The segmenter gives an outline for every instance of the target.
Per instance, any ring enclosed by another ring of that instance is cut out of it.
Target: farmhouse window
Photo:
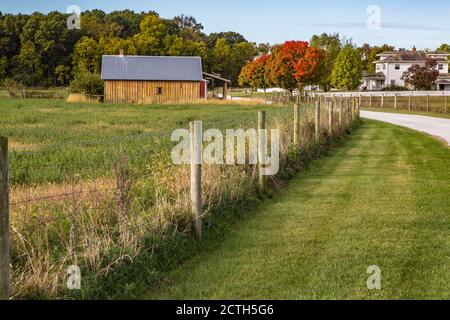
[[[439,70],[443,70],[444,69],[444,65],[443,64],[439,64],[438,66]]]
[[[391,80],[391,86],[395,86],[396,84],[396,80]]]
[[[162,87],[157,87],[156,89],[156,93],[157,95],[161,95],[162,93]]]
[[[400,70],[400,64],[396,64],[395,66],[395,70]]]
[[[383,64],[383,70],[386,70],[387,67],[386,64]]]

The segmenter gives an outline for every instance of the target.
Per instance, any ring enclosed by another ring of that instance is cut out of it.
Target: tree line
[[[333,88],[346,91],[358,90],[363,74],[375,74],[375,62],[378,58],[378,54],[388,51],[394,51],[396,47],[385,44],[381,46],[372,46],[368,44],[358,47],[351,39],[341,38],[338,33],[332,34],[324,34],[312,36],[309,42],[297,41],[290,41],[272,47],[269,53],[263,54],[243,67],[239,77],[239,83],[241,87],[259,88],[263,89],[274,86],[283,88],[292,91],[297,89],[302,91],[305,85],[316,85],[326,92]],[[405,82],[414,86],[419,89],[431,88],[439,73],[435,71],[436,64],[430,61],[423,67],[413,67],[405,73],[403,78]],[[450,53],[450,45],[444,44],[436,50]],[[397,51],[406,51],[404,48]],[[431,49],[424,52],[431,52]]]
[[[131,10],[117,11],[106,13],[100,10],[92,10],[81,13],[81,29],[71,29],[67,27],[67,20],[70,15],[58,12],[26,14],[4,14],[0,12],[0,79],[9,79],[26,86],[65,86],[78,77],[98,77],[101,69],[101,56],[105,54],[118,54],[121,48],[125,54],[138,55],[198,56],[202,58],[204,71],[218,74],[236,83],[242,66],[258,55],[267,52],[269,46],[265,44],[257,45],[246,40],[241,34],[232,31],[217,33],[205,34],[203,26],[192,17],[183,15],[168,19],[162,18],[154,11],[137,13]]]

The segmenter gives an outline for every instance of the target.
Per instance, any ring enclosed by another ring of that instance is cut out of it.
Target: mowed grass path
[[[159,288],[145,294],[146,299],[413,299],[428,298],[449,299],[450,293],[450,150],[440,142],[411,130],[366,120],[343,147],[328,157],[318,161],[306,172],[294,179],[286,190],[250,214],[233,227],[224,240],[203,245],[198,254],[169,274]],[[373,264],[382,269],[382,291],[369,291],[366,286],[367,268]]]

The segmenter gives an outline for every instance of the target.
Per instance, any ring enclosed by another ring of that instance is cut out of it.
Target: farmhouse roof
[[[432,58],[434,59],[438,62],[448,62],[448,61],[444,56],[440,57],[432,57],[433,54],[426,54],[422,52],[414,51],[398,51],[400,52],[387,53],[385,54],[389,56],[386,59],[382,60],[375,61],[374,63],[384,63],[407,62],[426,62],[428,58]],[[382,55],[377,55],[380,56]]]
[[[102,67],[101,78],[104,80],[117,80],[158,81],[200,81],[203,79],[201,57],[176,57],[154,56],[138,56],[106,55],[102,59]]]
[[[385,80],[386,78],[386,77],[383,72],[379,72],[375,74],[367,74],[363,76],[364,79],[381,80]]]

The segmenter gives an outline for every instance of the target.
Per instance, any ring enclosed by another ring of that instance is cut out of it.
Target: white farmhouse
[[[398,86],[405,87],[405,82],[401,79],[404,73],[413,65],[425,65],[427,59],[432,58],[437,61],[440,74],[436,83],[438,90],[450,90],[449,59],[450,54],[446,53],[437,53],[427,54],[414,50],[410,51],[385,52],[378,55],[378,60],[374,62],[376,70],[376,74],[368,75],[364,75],[362,89],[372,91],[380,90],[386,87],[393,86]]]

